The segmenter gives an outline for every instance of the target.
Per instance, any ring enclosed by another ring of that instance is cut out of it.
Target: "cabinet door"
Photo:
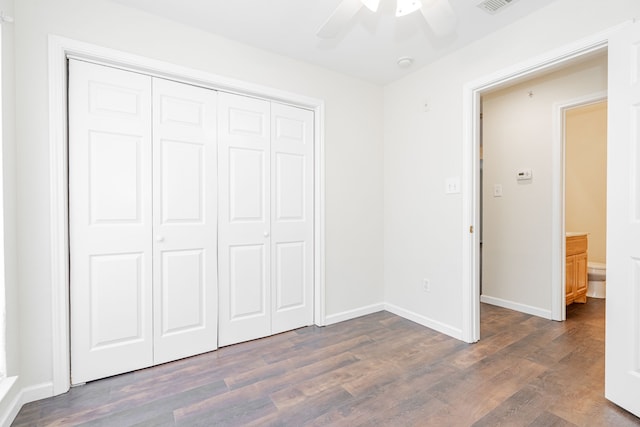
[[[216,115],[216,91],[161,79],[153,78],[153,118],[154,248],[154,363],[157,364],[217,349],[217,242]]]
[[[583,253],[575,256],[575,295],[576,301],[581,302],[586,302],[586,297],[588,281],[587,260],[587,253]]]
[[[151,116],[151,77],[84,62],[69,60],[69,205],[71,368],[71,382],[75,384],[149,366],[153,364],[152,303],[152,221]]]
[[[566,304],[572,303],[575,297],[576,281],[575,267],[576,263],[575,260],[575,256],[566,256],[566,286],[565,290],[566,298]]]

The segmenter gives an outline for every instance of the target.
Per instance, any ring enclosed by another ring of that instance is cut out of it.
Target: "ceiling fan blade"
[[[318,38],[329,39],[335,37],[357,13],[362,8],[363,4],[361,0],[342,0],[329,18],[317,32],[316,34]]]
[[[455,31],[457,21],[457,17],[448,0],[426,0],[420,10],[422,14],[436,36],[441,37],[447,36]]]

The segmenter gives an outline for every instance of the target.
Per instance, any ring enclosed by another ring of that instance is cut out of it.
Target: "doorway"
[[[638,46],[640,42],[640,27],[634,22],[627,22],[609,30],[491,76],[466,84],[464,88],[463,131],[464,182],[469,191],[463,202],[463,217],[471,232],[463,238],[463,340],[474,342],[480,340],[479,315],[479,287],[478,236],[472,232],[478,224],[479,211],[478,206],[478,153],[479,149],[478,118],[481,95],[487,91],[562,65],[568,61],[606,50],[608,54],[608,94],[609,98],[607,160],[607,181],[608,190],[607,234],[608,278],[610,286],[606,305],[616,310],[607,310],[605,388],[605,397],[639,416],[640,410],[637,399],[632,399],[640,390],[640,371],[637,357],[638,340],[632,338],[639,329],[637,286],[640,268],[639,245],[640,204],[637,199],[638,178],[638,159],[636,141],[638,133],[637,107],[640,103]],[[554,280],[552,288],[552,311],[559,313],[566,302],[558,290],[560,280]],[[554,209],[551,230],[554,236],[561,236],[564,220],[561,210]],[[562,239],[556,239],[550,249],[554,260],[561,260]],[[562,194],[555,185],[553,191],[554,208],[562,203]],[[552,155],[554,165],[558,166],[561,158],[556,151]]]
[[[607,157],[607,112],[608,106],[606,94],[597,94],[580,102],[568,105],[562,110],[564,145],[565,149],[564,164],[564,212],[567,241],[577,242],[581,239],[587,242],[585,264],[579,272],[579,262],[575,266],[579,274],[570,286],[572,276],[569,267],[573,258],[569,255],[569,242],[565,249],[567,264],[565,291],[568,299],[604,298],[606,293],[605,289],[606,267]],[[587,276],[592,279],[589,283]],[[576,249],[574,244],[571,249]]]
[[[568,106],[599,99],[606,93],[607,61],[606,51],[594,55],[585,56],[519,82],[482,93],[482,160],[481,216],[482,256],[482,302],[549,319],[562,320],[552,312],[551,301],[556,295],[552,294],[551,278],[563,287],[564,218],[557,232],[550,233],[554,216],[563,216],[564,138],[552,136],[558,127],[563,132],[562,121],[559,127],[551,111],[565,112],[556,105]],[[551,254],[549,248],[560,242],[559,258]],[[561,195],[559,203],[553,199],[554,192]]]
[[[600,34],[577,44],[563,48],[481,79],[467,83],[464,87],[463,122],[463,185],[470,190],[463,199],[463,224],[470,231],[463,236],[463,304],[462,337],[465,342],[477,342],[480,338],[480,289],[479,285],[480,265],[480,256],[479,233],[473,231],[480,229],[480,191],[479,186],[480,164],[479,160],[480,144],[480,116],[482,96],[492,91],[511,86],[556,70],[580,60],[606,52],[608,44],[608,35]],[[551,190],[552,209],[554,213],[549,225],[551,236],[557,236],[547,249],[553,262],[552,271],[559,272],[548,279],[552,281],[552,289],[549,296],[551,300],[551,314],[560,313],[564,305],[564,299],[560,294],[563,250],[561,236],[564,218],[561,212],[562,200],[562,192],[560,186],[554,186]],[[560,180],[562,154],[554,150],[549,154],[551,158],[551,166],[550,178],[555,182]],[[483,276],[483,292],[486,283]],[[486,237],[483,231],[483,245]]]

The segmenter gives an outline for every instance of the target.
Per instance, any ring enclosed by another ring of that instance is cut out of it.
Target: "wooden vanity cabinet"
[[[587,234],[582,234],[578,235],[566,236],[566,304],[568,305],[574,302],[586,303],[587,299],[587,286],[588,282],[587,261],[587,251],[588,245]]]

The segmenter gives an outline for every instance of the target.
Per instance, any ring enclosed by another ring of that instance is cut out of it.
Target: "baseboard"
[[[552,318],[552,314],[551,310],[547,310],[515,302],[493,297],[482,295],[479,300],[484,303],[497,306],[532,315],[551,320]]]
[[[11,401],[4,412],[0,414],[0,426],[6,427],[10,426],[13,421],[24,404],[53,396],[53,384],[49,382],[24,388],[20,390]]]
[[[444,323],[431,319],[419,314],[399,307],[392,304],[385,304],[385,309],[390,312],[404,318],[449,336],[462,341],[462,333],[461,329],[453,327]]]
[[[379,303],[339,313],[326,316],[326,326],[348,320],[385,310],[385,303]]]
[[[0,381],[0,426],[5,427],[9,427],[17,415],[21,406],[19,403],[20,394],[16,392],[18,377],[13,377],[5,378]],[[4,404],[5,402],[10,400],[10,404]]]
[[[21,393],[22,397],[22,403],[23,405],[27,403],[46,398],[50,397],[54,395],[53,390],[53,382],[48,382],[28,387],[22,389]]]
[[[454,338],[460,340],[462,339],[462,330],[440,322],[388,303],[379,303],[327,316],[326,321],[327,326],[333,324],[353,319],[370,314],[386,310],[394,314]]]

